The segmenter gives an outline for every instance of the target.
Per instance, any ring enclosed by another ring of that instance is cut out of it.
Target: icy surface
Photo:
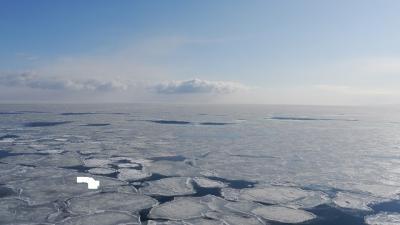
[[[368,216],[365,218],[365,222],[370,225],[396,225],[400,224],[400,213],[379,213],[379,214]]]
[[[111,174],[117,172],[115,169],[109,168],[91,168],[93,169],[89,169],[88,172],[92,174],[98,174],[102,175]]]
[[[195,218],[201,217],[210,209],[204,204],[200,203],[197,199],[193,198],[178,198],[176,200],[162,204],[153,208],[150,212],[149,217],[152,218],[178,220],[190,219]]]
[[[91,158],[89,159],[85,159],[83,163],[86,167],[107,167],[111,162],[110,160],[106,159]]]
[[[98,220],[107,224],[115,224],[112,219],[138,224],[140,214],[143,225],[149,220],[157,224],[263,224],[267,219],[298,221],[313,217],[305,211],[315,212],[318,218],[310,223],[319,225],[329,219],[327,210],[338,213],[337,219],[358,218],[362,215],[368,215],[366,221],[387,224],[397,216],[398,210],[400,191],[400,135],[399,131],[400,115],[398,108],[257,106],[211,106],[122,105],[0,105],[0,136],[0,223],[29,224],[82,224]],[[160,210],[177,220],[152,219],[146,214],[150,211],[154,216],[158,209],[179,199],[193,207],[183,207],[191,217],[177,211]],[[76,184],[76,176],[91,176],[102,183],[99,190],[88,190],[85,184]],[[109,201],[101,203],[100,195]],[[91,209],[82,212],[78,207]],[[82,198],[93,206],[86,206]],[[128,206],[123,206],[126,197]],[[332,220],[326,223],[335,224]]]
[[[46,222],[48,216],[56,212],[56,209],[49,206],[40,206],[34,207],[28,206],[27,202],[18,199],[10,198],[0,199],[0,224],[9,224],[14,222],[23,223],[42,222]]]
[[[138,217],[131,215],[127,213],[117,212],[99,212],[101,213],[96,213],[94,214],[75,217],[66,219],[58,223],[55,224],[58,225],[93,225],[128,225],[138,225],[140,224],[138,218]]]
[[[193,179],[195,183],[201,187],[208,188],[221,188],[226,187],[226,184],[225,184],[221,182],[217,181],[202,177],[196,177]]]
[[[151,173],[145,170],[129,169],[127,169],[123,168],[125,169],[120,169],[118,170],[119,174],[118,175],[118,179],[125,181],[131,181],[140,180],[151,176]]]
[[[155,181],[147,182],[148,186],[146,186],[141,189],[140,189],[143,193],[151,195],[173,196],[176,196],[187,195],[195,193],[195,190],[193,189],[192,180],[191,178],[183,177],[173,177],[171,178],[166,178]]]
[[[219,220],[221,221],[223,225],[227,224],[232,225],[244,225],[242,224],[251,225],[266,225],[261,220],[253,216],[245,215],[239,215],[228,213],[223,213],[209,212],[205,215],[208,217],[216,219],[214,220]]]
[[[369,196],[359,194],[355,194],[339,192],[333,200],[334,203],[338,206],[344,208],[357,209],[359,210],[372,211],[372,210],[368,205],[372,204],[381,200],[382,201],[381,199]]]
[[[111,210],[133,212],[137,212],[143,209],[150,208],[158,203],[156,200],[150,197],[143,195],[123,193],[102,193],[89,196],[85,196],[73,198],[69,201],[71,211],[75,213],[83,213],[87,214],[92,213],[103,210]]]
[[[261,206],[251,211],[255,214],[265,219],[285,223],[299,223],[310,220],[314,219],[316,216],[313,214],[309,212],[301,210],[277,206]]]

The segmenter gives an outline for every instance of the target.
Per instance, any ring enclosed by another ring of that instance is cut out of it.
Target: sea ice
[[[92,168],[87,171],[92,174],[104,175],[111,174],[116,172],[116,170],[111,168]]]
[[[140,167],[140,164],[136,163],[122,163],[117,165],[119,166],[117,167],[122,168],[131,168]]]
[[[93,214],[76,217],[68,218],[58,223],[55,224],[58,225],[117,225],[115,224],[122,225],[139,225],[139,219],[137,216],[126,213],[120,212],[101,212]]]
[[[18,181],[14,183],[9,184],[16,189],[22,190],[20,195],[22,199],[26,199],[30,204],[35,205],[42,204],[59,200],[65,200],[77,196],[93,192],[87,189],[87,185],[83,184],[76,184],[76,177],[84,175],[80,173],[70,173],[64,176],[40,177],[28,180],[24,180]],[[119,186],[126,183],[113,179],[104,177],[93,176],[93,178],[100,181],[100,188],[107,187],[115,186]]]
[[[173,177],[169,178],[166,178],[154,181],[147,182],[148,186],[146,186],[140,189],[143,193],[150,195],[173,196],[177,196],[193,194],[195,193],[195,190],[193,189],[192,180],[191,178],[183,177]]]
[[[197,219],[192,219],[183,221],[183,224],[186,225],[227,225],[224,222],[216,220],[205,218],[195,218]]]
[[[307,191],[307,196],[304,197],[288,203],[285,205],[291,208],[301,208],[306,209],[313,208],[320,205],[327,204],[331,202],[331,200],[328,195],[322,192],[318,191]]]
[[[161,160],[150,164],[148,167],[149,171],[166,176],[189,176],[193,177],[201,175],[200,172],[202,171],[197,168],[195,168],[183,162],[181,162],[165,161]]]
[[[143,179],[151,176],[152,174],[144,169],[139,170],[135,169],[123,168],[118,170],[119,174],[118,173],[118,178],[119,180],[128,181],[134,181]]]
[[[295,209],[279,206],[260,206],[260,207],[253,209],[252,212],[253,213],[267,220],[275,221],[283,223],[299,223],[314,219],[317,217],[313,214],[309,212],[303,210]]]
[[[217,181],[202,177],[197,177],[193,178],[194,182],[201,187],[206,188],[221,188],[226,187],[226,184],[223,183],[219,181]]]
[[[69,167],[80,166],[82,163],[77,153],[67,152],[69,153],[59,154],[51,154],[37,162],[33,164],[39,166],[58,167]]]
[[[149,218],[158,219],[181,220],[189,219],[198,218],[202,217],[209,209],[206,205],[199,202],[198,199],[194,198],[184,197],[186,198],[178,198],[172,201],[156,206],[152,208],[149,214]]]
[[[365,219],[365,223],[371,225],[396,225],[400,224],[400,213],[388,213],[384,212],[378,214],[366,216]]]
[[[40,223],[47,222],[46,218],[56,210],[48,206],[36,206],[32,207],[28,205],[25,201],[19,199],[9,198],[0,198],[0,224],[16,224],[33,223],[35,222]]]
[[[253,216],[249,215],[240,215],[234,214],[227,212],[206,212],[206,217],[215,219],[216,220],[220,220],[225,225],[265,225],[265,223],[259,219]]]
[[[334,203],[338,206],[342,208],[356,209],[359,210],[372,211],[372,210],[368,205],[381,200],[378,198],[365,195],[349,193],[342,192],[338,192],[333,200]]]
[[[158,203],[156,200],[148,196],[135,194],[123,193],[100,193],[95,195],[75,197],[70,200],[70,207],[71,211],[76,213],[83,214],[81,213],[88,214],[103,210],[114,211],[126,211],[131,213],[140,211],[140,210],[152,207]]]
[[[298,188],[278,186],[267,186],[265,187],[259,187],[242,189],[240,192],[240,199],[261,202],[271,204],[281,204],[286,203],[300,199],[308,196],[310,194],[306,191]]]
[[[108,164],[111,164],[111,161],[107,159],[93,158],[89,158],[91,159],[85,159],[83,162],[86,167],[108,167]]]
[[[228,200],[235,201],[239,199],[240,194],[240,190],[231,188],[223,188],[221,191],[222,196],[226,199]]]

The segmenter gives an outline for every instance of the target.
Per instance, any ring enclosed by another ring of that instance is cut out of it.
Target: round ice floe
[[[375,214],[375,215],[366,216],[365,219],[365,223],[371,225],[396,225],[400,224],[400,213],[388,213],[384,212],[384,213]]]
[[[260,207],[253,209],[252,212],[253,213],[267,220],[275,221],[283,223],[299,223],[307,221],[315,218],[317,217],[313,214],[309,212],[302,210],[278,206],[260,206]]]
[[[63,149],[50,149],[48,150],[42,150],[38,151],[38,153],[45,154],[60,154],[66,151],[62,150]]]
[[[156,206],[151,210],[149,214],[149,218],[158,219],[181,220],[196,218],[198,218],[205,214],[209,209],[206,205],[200,202],[195,198],[178,198],[178,199]]]
[[[308,192],[307,196],[299,199],[292,202],[287,203],[286,206],[288,206],[291,208],[301,208],[306,209],[313,208],[320,205],[327,204],[331,202],[331,200],[328,195],[322,192],[318,191],[308,191]]]
[[[111,168],[91,168],[93,169],[89,169],[88,172],[92,174],[104,175],[111,174],[116,172],[116,170]]]
[[[136,216],[121,212],[100,212],[102,213],[97,213],[89,215],[80,216],[78,217],[68,218],[60,222],[55,224],[58,225],[90,225],[94,224],[99,225],[117,225],[115,224],[122,225],[140,225],[139,220],[137,216]]]
[[[349,193],[339,192],[333,200],[334,203],[338,206],[342,208],[356,209],[359,210],[372,211],[372,210],[368,205],[378,201],[378,198],[365,195]]]
[[[223,222],[218,220],[215,220],[207,218],[199,218],[195,219],[185,220],[184,223],[186,225],[225,225],[227,224]]]
[[[149,172],[145,170],[130,169],[124,168],[125,169],[120,169],[118,170],[119,174],[118,175],[118,179],[125,181],[131,181],[140,180],[151,176],[152,174]]]
[[[223,225],[227,224],[232,225],[265,225],[265,223],[264,223],[257,218],[253,216],[249,215],[243,216],[245,215],[239,215],[226,212],[220,213],[222,212],[208,212],[207,214],[206,212],[206,217],[221,221]]]
[[[148,186],[143,187],[141,190],[143,193],[151,195],[172,196],[176,196],[194,194],[195,192],[191,183],[192,182],[190,178],[184,177],[174,177],[170,178],[166,178],[154,181],[148,182],[147,181]]]
[[[85,159],[83,162],[86,167],[107,167],[111,162],[111,161],[107,159],[91,158],[89,159]]]
[[[193,179],[195,183],[201,187],[208,188],[221,188],[226,187],[226,184],[223,183],[219,181],[217,181],[202,177],[196,177]]]
[[[247,188],[240,191],[240,199],[261,202],[271,204],[281,204],[300,199],[305,197],[309,194],[307,191],[297,188],[290,187],[274,186],[269,186],[265,187]]]
[[[131,168],[140,167],[140,164],[136,163],[122,163],[117,165],[119,166],[117,167],[122,168]]]
[[[101,193],[93,195],[81,197],[72,198],[70,201],[70,208],[72,212],[79,213],[83,213],[88,214],[96,212],[100,210],[111,210],[133,212],[137,212],[143,209],[152,207],[158,203],[156,200],[148,196],[135,194],[125,193]]]

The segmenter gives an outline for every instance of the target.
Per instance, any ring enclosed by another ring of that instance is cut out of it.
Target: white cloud
[[[235,92],[248,89],[246,86],[239,83],[226,81],[212,81],[197,79],[191,79],[193,80],[179,81],[172,81],[160,83],[151,87],[159,94],[186,94],[203,93],[226,94],[234,93]]]
[[[108,81],[92,79],[65,79],[53,77],[47,77],[39,76],[28,72],[23,73],[0,74],[0,85],[10,87],[25,87],[35,89],[50,90],[85,91],[104,91],[127,90],[129,85],[116,80],[108,80]]]

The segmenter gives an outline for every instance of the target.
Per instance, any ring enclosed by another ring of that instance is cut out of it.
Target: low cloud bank
[[[26,87],[35,89],[50,90],[60,90],[99,91],[107,91],[124,90],[128,89],[128,85],[115,80],[108,81],[104,81],[93,79],[85,79],[79,80],[63,79],[51,77],[41,77],[31,73],[22,73],[18,74],[6,74],[0,75],[0,85],[11,87]]]
[[[226,94],[233,93],[238,91],[247,89],[247,87],[239,83],[234,82],[222,81],[212,81],[197,79],[191,79],[193,80],[179,81],[173,81],[165,82],[157,84],[152,87],[157,93],[162,94],[180,94],[201,93],[205,93]]]

